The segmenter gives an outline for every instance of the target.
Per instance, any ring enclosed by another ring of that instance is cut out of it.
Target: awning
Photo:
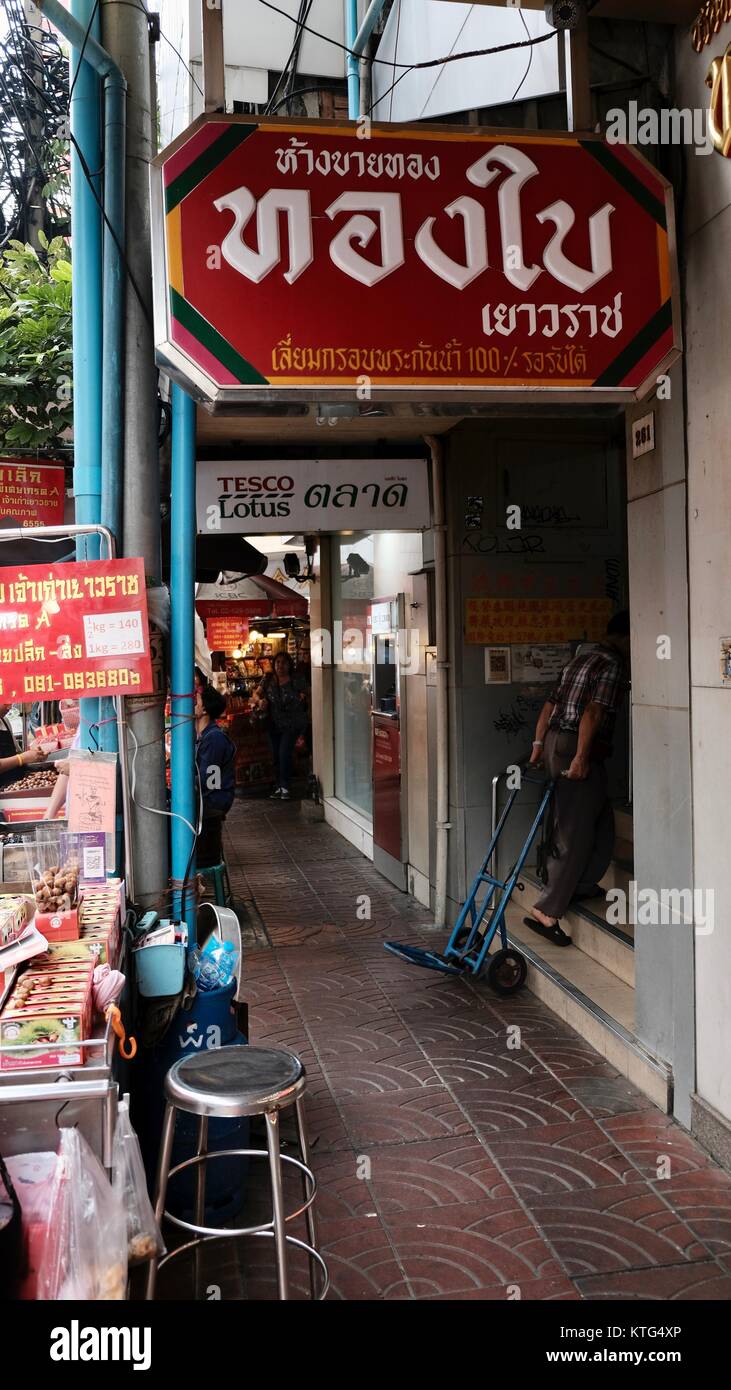
[[[238,616],[252,618],[307,618],[309,610],[307,599],[279,582],[265,575],[244,577],[230,584],[210,583],[200,585],[196,598],[196,608],[202,619],[217,616]]]

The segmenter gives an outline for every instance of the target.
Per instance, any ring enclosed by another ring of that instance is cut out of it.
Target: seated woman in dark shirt
[[[216,722],[225,712],[226,700],[212,685],[207,684],[197,690],[195,707],[197,736],[196,757],[203,811],[201,832],[198,839],[196,851],[198,867],[207,867],[220,862],[222,857],[222,828],[226,815],[234,800],[235,784],[235,746]]]

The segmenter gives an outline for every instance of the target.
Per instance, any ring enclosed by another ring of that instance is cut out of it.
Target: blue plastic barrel
[[[197,992],[189,1011],[179,1011],[162,1042],[142,1054],[145,1070],[145,1161],[150,1185],[154,1185],[164,1109],[164,1079],[170,1067],[182,1057],[223,1046],[245,1045],[247,1040],[237,1027],[234,999],[236,985],[234,981],[221,989]],[[214,1160],[207,1165],[205,1225],[227,1225],[243,1203],[248,1160],[244,1158]],[[249,1147],[249,1120],[235,1119],[209,1119],[208,1152]],[[174,1214],[191,1222],[194,1218],[195,1167],[173,1178],[168,1187],[166,1206]],[[198,1116],[177,1112],[171,1167],[193,1156],[197,1150]]]

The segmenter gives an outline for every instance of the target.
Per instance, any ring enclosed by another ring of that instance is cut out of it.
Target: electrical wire
[[[178,49],[159,26],[159,35],[166,43],[182,64],[201,95],[204,96],[204,91],[192,70]],[[150,15],[146,8],[135,0],[115,0],[115,4],[124,5],[137,10],[143,14],[149,22]]]
[[[277,110],[287,102],[296,97],[317,92],[332,91],[341,95],[345,95],[342,83],[339,85],[325,83],[321,83],[295,89],[282,97],[277,103],[263,114],[275,114]]]
[[[82,171],[101,213],[105,225],[113,239],[128,278],[133,289],[147,324],[152,328],[152,320],[148,309],[131,269],[123,246],[105,211],[102,199],[95,185],[95,177],[90,170],[80,146],[74,135],[70,132],[70,139],[75,149]]]
[[[95,0],[93,8],[87,25],[79,55],[76,70],[69,91],[69,106],[80,73],[85,51],[97,13],[99,6],[99,0]]]
[[[372,63],[393,68],[397,66],[403,66],[406,72],[441,66],[447,63],[469,58],[488,56],[531,46],[534,47],[554,37],[558,31],[551,29],[545,34],[524,40],[508,43],[490,48],[473,50],[409,64],[401,64],[388,60],[380,59],[376,56],[370,59]],[[302,25],[305,31],[351,56],[359,59],[363,56],[357,53],[346,45],[306,25]],[[292,22],[296,22],[295,18],[268,0],[257,0],[265,7],[283,16]]]
[[[533,48],[531,47],[529,54],[527,66],[523,77],[514,92],[510,100],[515,101],[530,72],[533,58]],[[519,13],[526,35],[529,35],[528,27],[521,8]]]
[[[398,7],[394,51],[394,70],[397,63],[398,48],[400,33],[400,26],[402,10],[402,0],[397,0]],[[390,90],[389,120],[392,120],[393,104],[393,93],[397,84],[393,83]],[[470,13],[474,7],[471,6]]]

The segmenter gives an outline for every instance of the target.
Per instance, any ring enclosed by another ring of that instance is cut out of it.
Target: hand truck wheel
[[[512,947],[500,950],[490,957],[487,972],[488,983],[495,992],[501,995],[510,995],[516,992],[524,985],[527,975],[527,963],[523,955]]]

